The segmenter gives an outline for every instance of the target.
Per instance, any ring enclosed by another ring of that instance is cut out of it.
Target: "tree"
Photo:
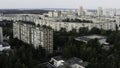
[[[66,46],[63,50],[63,52],[62,52],[64,57],[68,58],[77,56],[78,54],[77,55],[78,51],[78,50],[76,46],[74,45],[68,45],[70,46]]]
[[[100,29],[99,29],[95,27],[90,30],[90,34],[101,34],[101,33]]]
[[[89,31],[88,28],[82,27],[84,28],[79,28],[79,35],[87,35]]]
[[[119,29],[118,25],[116,23],[115,27],[116,25],[116,31],[120,30]]]

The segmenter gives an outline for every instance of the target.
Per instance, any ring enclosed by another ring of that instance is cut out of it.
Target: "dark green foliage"
[[[101,32],[101,30],[95,27],[91,29],[90,33],[93,34],[100,34]]]
[[[77,19],[71,19],[67,18],[61,21],[64,22],[72,22],[85,23],[93,23],[93,21],[89,20],[83,20],[79,19],[75,18]]]
[[[4,53],[0,55],[0,62],[1,60],[0,64],[0,68],[34,68],[34,66],[36,66],[41,63],[45,62],[47,59],[45,54],[46,54],[44,49],[43,49],[40,47],[36,49],[33,49],[35,48],[31,45],[27,45],[29,44],[24,43],[21,41],[17,39],[13,39],[9,42],[12,46],[11,45],[12,49],[12,50],[6,52],[2,52]]]
[[[3,35],[7,36],[11,36],[12,38],[13,33],[12,35],[13,31],[12,33],[13,23],[13,21],[11,20],[2,20],[4,21],[0,21],[0,25],[3,29]]]
[[[35,23],[30,21],[24,21],[20,20],[17,22],[20,22],[31,25],[35,25]]]
[[[69,58],[72,57],[77,57],[89,62],[89,65],[85,68],[120,68],[120,32],[118,31],[105,30],[96,28],[91,28],[93,29],[89,30],[86,28],[81,28],[80,27],[79,32],[75,32],[74,30],[69,32],[65,32],[65,30],[61,30],[61,32],[55,32],[54,35],[55,35],[54,37],[56,38],[55,41],[56,42],[58,43],[54,43],[57,49],[58,45],[60,46],[58,47],[62,46],[62,53],[63,57]],[[110,50],[106,50],[102,49],[102,45],[99,44],[97,39],[90,40],[88,43],[79,42],[74,40],[75,37],[86,35],[89,35],[92,34],[105,35],[107,38],[107,42],[109,42],[112,47]]]
[[[80,28],[79,31],[79,35],[83,36],[81,35],[87,35],[89,32],[88,28],[82,27],[84,28]]]

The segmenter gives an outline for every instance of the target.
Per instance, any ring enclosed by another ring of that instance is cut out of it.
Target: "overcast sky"
[[[29,8],[27,9],[32,8],[78,8],[79,5],[81,5],[85,8],[92,9],[94,9],[100,6],[104,8],[120,8],[120,0],[0,0],[0,9],[4,9],[8,8],[6,9],[10,8],[8,9],[14,8],[12,9],[17,8]]]

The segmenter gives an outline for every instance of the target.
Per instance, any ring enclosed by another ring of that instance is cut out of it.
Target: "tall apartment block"
[[[33,44],[35,48],[39,47],[40,46],[45,49],[47,53],[53,53],[53,30],[46,27],[47,28],[43,27],[38,27],[34,25],[30,24],[26,24],[25,22],[17,22],[13,24],[13,36],[14,38],[18,38],[20,40],[24,41],[24,42],[29,44]]]
[[[0,27],[0,42],[3,42],[3,34],[2,27]]]
[[[78,16],[82,16],[84,11],[82,6],[79,6],[78,12]]]
[[[100,16],[104,15],[103,14],[103,10],[102,7],[98,7],[97,11],[97,15]]]

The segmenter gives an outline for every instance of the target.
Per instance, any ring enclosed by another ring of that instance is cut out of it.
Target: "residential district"
[[[109,8],[111,9],[105,9],[101,7],[98,7],[98,9],[83,9],[85,8],[81,6],[77,9],[46,10],[43,11],[43,13],[9,13],[11,12],[6,13],[7,11],[8,10],[2,11],[1,10],[0,17],[0,68],[103,68],[120,68],[120,38],[120,9],[115,9]],[[11,10],[12,12],[16,10]],[[21,11],[23,10],[18,10]]]

